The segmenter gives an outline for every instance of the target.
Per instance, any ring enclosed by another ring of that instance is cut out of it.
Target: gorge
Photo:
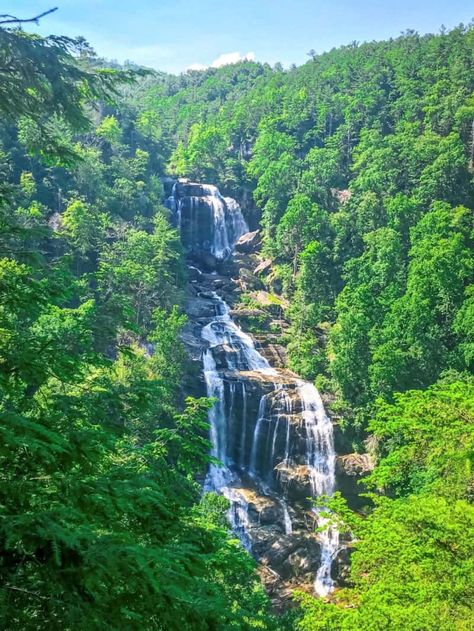
[[[73,24],[65,14],[44,38],[38,25],[47,14],[3,15],[0,21],[0,174],[0,628],[15,631],[74,629],[169,631],[445,631],[474,629],[474,23],[430,33],[395,29],[389,40],[358,43],[354,15],[328,4],[338,42],[346,19],[347,44],[309,57],[299,66],[244,61],[175,75],[105,59],[82,36],[72,39],[54,29]],[[162,3],[153,3],[165,14],[152,21],[151,10],[133,5],[130,16],[151,58],[158,63],[162,44],[172,43],[194,57],[233,37],[250,44],[249,25],[257,25],[258,49],[281,13],[279,3],[181,7],[173,21]],[[305,7],[288,4],[282,42],[298,31],[293,19],[304,19],[312,31],[310,46],[323,46]],[[73,10],[87,34],[87,16],[109,32],[109,51],[122,31],[78,0]],[[406,21],[408,12],[383,4],[382,17],[370,5],[367,12],[386,28],[394,14]],[[438,9],[418,10],[419,25],[432,28]],[[107,2],[114,17],[122,19],[122,8]],[[146,42],[139,16],[152,30]],[[445,7],[452,25],[457,8]]]
[[[332,425],[316,388],[285,368],[281,353],[277,353],[271,334],[258,336],[257,342],[236,323],[239,313],[236,303],[239,291],[239,275],[243,270],[250,274],[255,265],[255,256],[250,253],[255,233],[250,233],[239,206],[233,199],[222,197],[216,187],[177,180],[173,185],[166,203],[173,215],[189,260],[190,284],[187,311],[189,320],[184,338],[195,364],[202,362],[206,395],[216,400],[209,414],[213,462],[210,466],[204,485],[205,489],[223,494],[230,502],[229,518],[232,528],[242,543],[260,563],[264,582],[274,591],[302,585],[323,597],[331,592],[337,579],[333,562],[342,549],[338,530],[321,510],[313,508],[311,499],[332,495],[336,487],[336,458]]]

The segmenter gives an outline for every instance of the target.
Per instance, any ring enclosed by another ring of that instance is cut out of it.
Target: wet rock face
[[[279,584],[288,580],[293,580],[298,584],[312,584],[321,560],[321,549],[315,529],[317,525],[313,514],[306,512],[301,508],[288,504],[274,496],[260,494],[253,481],[244,478],[244,486],[236,486],[233,490],[234,502],[240,495],[240,503],[246,506],[246,528],[247,540],[253,554],[264,567],[268,568],[269,576]],[[287,528],[291,521],[291,531]]]
[[[269,334],[264,335],[254,335],[253,337],[258,350],[269,362],[274,367],[283,369],[287,364],[287,357],[286,350],[280,343],[280,336]]]
[[[347,587],[352,585],[350,573],[351,565],[350,567],[350,562],[353,549],[349,544],[341,547],[333,562],[331,570],[331,576],[338,586]]]
[[[280,389],[275,391],[273,382],[258,378],[256,374],[246,373],[237,380],[227,373],[224,382],[224,407],[226,423],[226,450],[229,463],[241,472],[250,471],[262,481],[268,490],[283,496],[290,502],[294,500],[307,507],[310,506],[308,499],[312,495],[310,471],[306,463],[307,457],[307,443],[311,439],[302,417],[302,402],[298,395],[295,383],[284,381],[292,377],[279,377],[283,383]],[[219,349],[218,354],[226,355],[224,349]]]

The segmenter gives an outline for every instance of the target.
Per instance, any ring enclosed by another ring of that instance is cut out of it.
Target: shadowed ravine
[[[188,308],[189,323],[184,336],[191,358],[202,362],[206,394],[217,401],[209,413],[212,454],[221,464],[210,466],[204,488],[221,493],[230,500],[229,521],[242,543],[261,564],[263,579],[275,590],[297,586],[312,587],[317,594],[325,596],[334,588],[336,578],[331,568],[340,549],[339,534],[335,526],[328,524],[324,514],[314,509],[310,498],[333,494],[336,485],[333,428],[316,388],[285,368],[269,342],[259,336],[258,345],[234,320],[231,305],[235,300],[239,285],[234,279],[247,255],[234,253],[234,245],[248,241],[248,228],[237,202],[222,197],[216,187],[180,181],[174,184],[167,205],[173,213],[190,261],[190,282]]]

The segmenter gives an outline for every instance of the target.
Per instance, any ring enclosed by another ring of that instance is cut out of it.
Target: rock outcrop
[[[261,243],[261,239],[260,230],[255,231],[246,233],[241,236],[236,242],[234,247],[236,252],[245,253],[255,253],[260,245]]]
[[[347,501],[350,508],[357,510],[367,504],[367,500],[360,494],[364,492],[363,479],[374,469],[374,464],[370,455],[366,453],[362,454],[356,453],[341,455],[336,458],[336,476],[337,486]]]

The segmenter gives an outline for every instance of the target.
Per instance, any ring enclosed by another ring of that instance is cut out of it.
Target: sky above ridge
[[[57,5],[58,11],[42,20],[40,26],[26,25],[25,29],[45,35],[50,33],[85,37],[100,55],[121,62],[127,60],[168,72],[178,73],[191,67],[200,68],[232,62],[244,57],[272,64],[280,61],[284,66],[305,63],[309,49],[320,53],[353,41],[368,41],[397,37],[403,30],[414,29],[421,33],[438,32],[442,23],[448,28],[471,21],[474,16],[474,4],[468,0],[353,0],[136,0],[1,0],[0,12],[13,14],[18,17],[31,17]]]

